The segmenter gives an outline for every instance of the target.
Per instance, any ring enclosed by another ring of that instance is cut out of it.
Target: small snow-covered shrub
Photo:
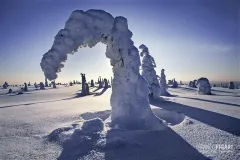
[[[196,85],[197,83],[198,89],[198,93],[201,94],[207,95],[211,95],[211,86],[208,79],[203,77],[198,79]]]

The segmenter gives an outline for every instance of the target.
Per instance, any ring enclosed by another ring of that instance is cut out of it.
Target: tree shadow
[[[197,120],[201,122],[209,125],[213,127],[227,132],[234,135],[239,136],[240,136],[240,126],[239,128],[240,123],[240,119],[229,116],[206,110],[194,107],[181,104],[169,101],[160,101],[162,102],[156,101],[151,101],[150,99],[150,104],[170,111],[176,111],[181,112],[187,116]]]
[[[93,91],[91,92],[95,92],[101,89],[102,88],[97,88]]]
[[[103,150],[105,154],[105,160],[116,160],[114,159],[121,160],[174,160],[172,159],[181,160],[191,159],[204,160],[210,160],[206,157],[188,143],[180,136],[170,128],[165,129],[167,130],[159,131],[127,131],[111,130],[107,132],[106,141],[107,147]]]
[[[221,102],[217,101],[209,100],[197,98],[184,97],[180,97],[178,98],[183,98],[196,100],[208,102],[215,103],[219,104],[228,105],[239,107],[240,107],[240,105],[236,104],[229,103],[225,102]]]
[[[103,88],[101,92],[95,94],[94,96],[100,96],[105,92],[106,92],[108,88]]]
[[[224,91],[212,89],[210,90],[216,92],[229,93],[234,93],[229,91]]]

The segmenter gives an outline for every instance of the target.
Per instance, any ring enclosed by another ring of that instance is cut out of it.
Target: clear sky
[[[6,81],[12,84],[21,84],[28,81],[35,82],[44,81],[44,76],[40,66],[40,62],[43,54],[47,52],[51,47],[55,36],[59,30],[63,28],[66,21],[74,10],[102,9],[108,12],[114,16],[125,16],[128,20],[129,28],[133,33],[133,40],[137,48],[142,43],[148,46],[150,53],[154,57],[157,64],[156,72],[159,76],[162,68],[165,68],[167,79],[173,79],[186,81],[205,76],[211,81],[240,81],[240,52],[239,48],[240,36],[240,1],[236,0],[139,0],[0,0],[0,85]],[[57,81],[68,82],[75,79],[80,81],[80,73],[86,73],[88,82],[91,78],[96,80],[98,76],[109,78],[112,76],[111,66],[109,60],[105,56],[105,50],[106,46],[99,44],[92,49],[86,48],[81,50],[73,55],[69,55],[65,66],[62,70]]]

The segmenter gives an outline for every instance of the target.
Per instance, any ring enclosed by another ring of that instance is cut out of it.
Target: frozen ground
[[[209,96],[201,95],[197,95],[195,90],[186,86],[176,89],[170,88],[169,91],[174,97],[164,97],[166,101],[150,101],[155,114],[166,121],[169,125],[169,128],[163,131],[130,131],[115,129],[110,130],[105,128],[101,133],[85,133],[85,131],[80,129],[83,121],[79,121],[80,119],[79,115],[86,120],[90,118],[99,117],[105,120],[110,113],[109,97],[110,99],[111,89],[106,90],[93,88],[90,90],[95,94],[85,97],[81,97],[76,94],[80,89],[80,85],[76,85],[71,87],[58,86],[58,89],[38,90],[30,89],[30,91],[21,95],[12,94],[8,95],[4,94],[0,94],[0,159],[16,159],[20,160],[33,159],[59,159],[63,160],[92,159],[121,160],[170,160],[174,159],[183,160],[190,159],[194,160],[203,159],[227,159],[236,160],[240,158],[240,90],[232,90],[220,88],[213,88],[213,95]],[[50,143],[46,137],[54,130],[65,126],[72,126],[64,132],[51,135],[52,139]],[[101,121],[94,121],[93,126],[98,127],[102,125]]]

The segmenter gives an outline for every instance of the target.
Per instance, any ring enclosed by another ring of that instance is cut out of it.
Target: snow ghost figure
[[[108,82],[106,78],[104,78],[104,88],[108,88]]]
[[[45,78],[45,87],[46,87],[50,86],[48,84],[47,78]]]
[[[99,77],[98,82],[99,85],[98,88],[103,88],[103,83],[101,79],[101,77]]]
[[[3,89],[7,89],[9,85],[8,84],[6,81],[3,85]]]
[[[55,88],[56,88],[56,85],[55,80],[50,83],[52,83],[52,87]]]
[[[159,82],[157,78],[156,71],[154,69],[156,66],[155,60],[154,59],[150,54],[147,47],[143,44],[138,47],[143,50],[142,51],[140,54],[141,57],[143,57],[142,62],[142,75],[148,83],[149,93],[149,95],[156,99],[159,98],[160,94],[160,87]]]
[[[211,86],[208,79],[203,77],[198,79],[196,84],[198,87],[198,93],[201,94],[207,95],[211,95]]]
[[[91,80],[91,86],[89,87],[94,87],[94,82],[95,81]]]
[[[27,83],[24,83],[24,91],[28,91]]]
[[[167,92],[168,85],[166,83],[166,77],[164,71],[166,70],[162,69],[161,71],[160,84],[160,95],[163,96],[170,96],[170,93]]]
[[[37,90],[38,86],[36,82],[35,81],[34,86]]]
[[[177,80],[176,82],[174,77],[173,82],[172,88],[177,88],[178,86]]]
[[[81,72],[82,82],[82,89],[81,93],[82,95],[86,95],[87,94],[86,91],[86,83],[87,85],[86,80],[85,74],[82,74]]]
[[[230,89],[234,89],[235,87],[234,82],[230,82],[229,85],[228,89],[229,88]]]
[[[43,83],[44,82],[40,82],[40,89],[43,90],[45,89],[45,87]]]
[[[161,119],[157,118],[153,113],[148,102],[148,86],[146,80],[140,75],[139,70],[140,65],[141,65],[138,51],[131,39],[132,33],[128,28],[127,18],[121,17],[114,17],[110,14],[102,10],[98,10],[90,9],[92,10],[85,11],[79,10],[73,11],[70,17],[65,24],[65,27],[59,31],[55,37],[53,45],[49,51],[44,54],[40,65],[45,75],[49,80],[53,80],[57,78],[57,74],[64,66],[63,62],[67,61],[67,54],[72,54],[82,47],[94,47],[97,43],[101,42],[107,46],[105,54],[110,60],[114,77],[113,80],[112,92],[110,102],[112,109],[110,126],[113,127],[117,126],[121,128],[130,129],[147,129],[160,130],[166,128],[166,126]],[[79,59],[80,63],[81,59]]]

